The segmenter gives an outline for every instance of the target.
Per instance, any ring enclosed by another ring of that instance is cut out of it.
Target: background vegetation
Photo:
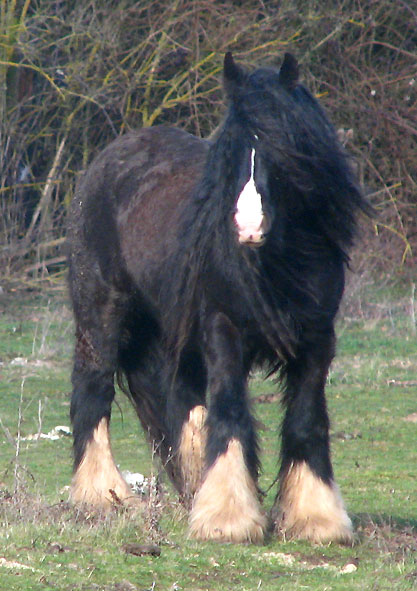
[[[285,50],[293,52],[301,62],[304,81],[320,97],[337,127],[354,130],[344,136],[349,148],[358,159],[359,175],[368,188],[377,212],[376,221],[364,221],[364,242],[355,256],[355,268],[370,275],[410,277],[415,270],[417,242],[417,158],[416,154],[417,118],[417,8],[414,0],[268,0],[140,0],[0,0],[0,279],[3,283],[17,278],[33,284],[46,278],[57,282],[63,273],[63,251],[65,214],[78,176],[96,153],[118,135],[136,127],[163,124],[178,125],[197,135],[207,136],[219,122],[223,108],[220,80],[223,54],[230,49],[243,64],[279,64]]]

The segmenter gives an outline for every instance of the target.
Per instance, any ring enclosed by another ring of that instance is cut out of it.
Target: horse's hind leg
[[[207,385],[207,379],[205,367],[200,351],[196,348],[183,353],[176,375],[175,382],[170,390],[167,405],[167,419],[172,435],[172,439],[175,443],[173,461],[175,466],[177,482],[176,484],[184,501],[188,502],[192,499],[201,483],[204,465],[206,437],[206,421],[207,413],[205,397]]]
[[[207,438],[205,453],[205,474],[202,484],[195,497],[190,517],[190,534],[194,537],[205,540],[212,539],[223,541],[238,542],[250,541],[257,542],[262,540],[266,522],[258,500],[257,477],[258,469],[257,448],[253,422],[248,407],[245,374],[243,368],[242,353],[239,333],[226,316],[220,313],[212,316],[207,323],[206,338],[206,360],[208,371],[208,382],[210,393],[210,402],[206,424]]]
[[[171,356],[167,354],[160,335],[159,325],[151,315],[143,314],[129,324],[130,340],[123,339],[123,343],[119,350],[119,364],[126,380],[124,390],[131,400],[153,451],[158,455],[164,468],[183,500],[188,500],[194,493],[201,479],[204,439],[205,401],[206,381],[205,370],[197,347],[183,355],[176,371]]]
[[[297,358],[289,362],[287,369],[287,383],[284,401],[287,407],[282,429],[282,465],[280,477],[281,482],[275,508],[277,529],[282,531],[289,537],[309,539],[316,542],[338,541],[348,543],[352,541],[352,527],[333,477],[329,446],[329,424],[324,391],[327,374],[334,350],[334,339],[333,330],[328,331],[314,344],[305,345],[299,352]]]
[[[74,444],[74,472],[71,490],[71,499],[77,503],[85,503],[101,509],[108,509],[115,502],[133,499],[132,491],[124,480],[115,464],[111,448],[109,428],[112,403],[115,395],[114,384],[114,374],[116,367],[120,316],[116,299],[103,287],[95,291],[93,300],[84,293],[82,299],[73,284],[72,290],[76,323],[76,339],[74,365],[72,376],[73,392],[71,402],[71,418],[73,426]]]
[[[183,423],[178,444],[178,461],[180,468],[182,487],[182,494],[186,501],[192,498],[201,484],[203,473],[205,455],[206,435],[206,428],[205,423],[207,415],[207,410],[205,406],[201,404],[196,404],[188,412]]]

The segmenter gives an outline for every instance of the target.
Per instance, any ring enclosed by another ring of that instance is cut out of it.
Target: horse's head
[[[237,230],[239,243],[256,247],[262,245],[271,226],[273,214],[269,196],[272,158],[268,150],[269,119],[276,118],[277,112],[282,110],[283,94],[290,94],[298,84],[298,65],[294,57],[286,53],[280,71],[270,68],[259,68],[250,73],[236,63],[230,52],[225,55],[224,66],[224,87],[231,104],[230,115],[238,144],[235,149],[239,154],[239,169],[234,214],[234,224]]]
[[[234,223],[240,243],[256,247],[262,244],[268,231],[273,227],[275,237],[285,221],[301,215],[307,218],[327,209],[329,203],[342,203],[347,192],[357,192],[344,151],[339,142],[336,133],[317,101],[299,81],[298,63],[292,55],[286,53],[280,69],[264,67],[250,71],[235,62],[231,54],[227,52],[224,62],[224,87],[229,103],[229,109],[224,129],[227,133],[229,150],[233,155],[232,167],[235,171],[235,180],[232,184],[234,196]]]

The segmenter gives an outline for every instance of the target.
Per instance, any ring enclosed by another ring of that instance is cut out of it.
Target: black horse
[[[282,379],[286,412],[282,428],[280,486],[272,513],[276,531],[317,541],[351,541],[352,528],[333,477],[329,448],[329,424],[324,391],[328,369],[335,351],[334,321],[344,287],[344,270],[355,231],[357,213],[368,208],[335,132],[316,100],[299,82],[296,58],[286,53],[281,69],[259,68],[251,72],[236,64],[229,52],[224,61],[224,85],[229,104],[225,120],[211,140],[202,140],[177,129],[162,127],[144,129],[117,139],[96,158],[80,182],[71,209],[69,227],[69,281],[76,323],[76,338],[71,417],[73,423],[75,464],[72,488],[72,500],[104,508],[117,499],[128,502],[133,495],[115,465],[111,451],[109,427],[115,375],[120,377],[143,425],[180,494],[191,501],[190,534],[196,538],[239,542],[262,540],[267,524],[257,485],[259,466],[256,424],[250,411],[246,381],[252,368],[261,366]]]

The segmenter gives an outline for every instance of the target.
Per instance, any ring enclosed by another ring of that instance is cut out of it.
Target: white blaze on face
[[[263,229],[264,214],[262,206],[262,200],[261,196],[257,190],[254,180],[255,148],[251,149],[251,174],[249,179],[243,188],[238,198],[236,206],[236,212],[234,218],[238,231],[239,243],[260,243],[264,240]]]

